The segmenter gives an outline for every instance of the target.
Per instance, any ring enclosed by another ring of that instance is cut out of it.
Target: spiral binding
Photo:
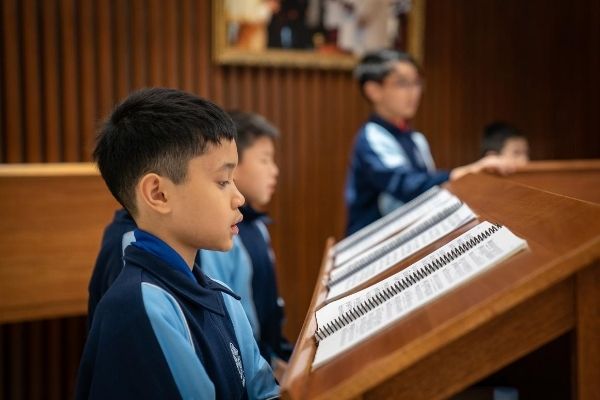
[[[495,224],[478,235],[459,245],[427,264],[404,279],[396,281],[395,283],[380,291],[342,314],[338,317],[315,332],[315,339],[318,342],[329,336],[363,315],[415,284],[456,259],[475,247],[488,238],[503,226],[499,224]]]
[[[350,236],[344,241],[339,243],[335,253],[342,252],[367,236],[380,229],[384,225],[390,221],[398,218],[413,210],[438,194],[442,189],[435,185],[434,187],[420,196],[410,201],[391,213],[384,216],[376,221]]]
[[[459,201],[443,209],[429,218],[417,224],[412,228],[388,243],[376,251],[365,256],[359,258],[350,266],[346,272],[329,281],[328,288],[330,288],[341,281],[346,279],[357,271],[361,269],[392,251],[448,217],[459,209],[463,203]]]

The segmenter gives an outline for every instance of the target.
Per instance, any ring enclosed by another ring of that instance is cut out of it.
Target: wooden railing
[[[103,230],[117,206],[93,164],[40,164],[0,165],[0,323],[80,315],[85,315],[87,307],[87,287],[98,250]]]

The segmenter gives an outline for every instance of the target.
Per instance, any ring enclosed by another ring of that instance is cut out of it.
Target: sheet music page
[[[444,236],[452,232],[461,226],[474,219],[475,215],[467,205],[463,204],[458,210],[443,220],[409,241],[364,267],[358,270],[346,278],[331,286],[327,294],[327,299],[330,299],[353,289],[386,270]],[[353,263],[348,263],[347,265],[331,271],[330,275],[331,279],[336,279],[348,273],[349,268],[352,268]],[[367,255],[372,252],[376,252],[379,247],[385,246],[386,241],[364,253]]]
[[[512,234],[507,228],[504,226],[467,252],[420,281],[397,294],[341,329],[320,341],[317,350],[313,364],[315,368],[385,328],[417,308],[447,292],[479,273],[497,264],[526,247],[526,241]],[[360,298],[366,299],[366,296],[393,284],[402,275],[407,276],[406,270],[396,275],[360,292],[326,306],[317,312],[317,321],[320,326],[331,317],[335,318],[351,306],[357,304]],[[476,236],[492,225],[484,222],[442,248],[410,267],[413,271],[427,264],[458,244],[467,242],[468,238]],[[437,252],[437,257],[432,256]]]
[[[490,222],[484,221],[440,248],[399,272],[367,288],[332,302],[317,310],[316,315],[317,323],[319,327],[332,320],[357,304],[381,292],[398,281],[402,280],[436,259],[458,246],[467,242],[493,226]]]
[[[430,200],[441,191],[447,191],[438,186],[434,186],[412,200],[402,205],[388,214],[371,223],[358,231],[344,238],[335,244],[331,249],[333,254],[338,254],[347,248],[352,246],[367,236],[371,234],[415,208],[423,203]]]
[[[430,211],[413,224],[407,229],[398,232],[392,236],[365,251],[337,268],[333,269],[330,274],[330,280],[335,280],[353,270],[357,268],[357,265],[363,264],[370,259],[374,260],[377,255],[388,252],[392,249],[410,240],[419,234],[423,234],[425,230],[433,226],[440,218],[444,218],[443,213],[450,217],[451,210],[457,210],[462,204],[458,198],[454,197],[449,199],[438,207]],[[388,251],[385,251],[386,247]]]
[[[371,247],[397,232],[420,220],[424,216],[438,208],[442,207],[449,201],[457,198],[445,189],[442,189],[433,197],[404,215],[389,222],[376,231],[357,242],[354,245],[336,253],[334,259],[333,268],[337,268]]]

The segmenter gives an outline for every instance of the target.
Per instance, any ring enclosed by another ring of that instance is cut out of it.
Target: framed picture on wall
[[[212,26],[213,38],[213,56],[216,63],[228,65],[254,65],[330,69],[352,69],[360,56],[369,51],[382,48],[395,48],[409,52],[422,62],[423,58],[423,38],[425,19],[425,0],[212,0],[213,12]]]

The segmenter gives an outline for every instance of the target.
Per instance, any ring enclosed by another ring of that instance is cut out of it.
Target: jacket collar
[[[411,133],[412,129],[406,124],[402,127],[399,126],[383,118],[377,114],[372,114],[369,119],[369,122],[373,122],[380,125],[390,132],[395,135],[399,135]]]
[[[135,222],[131,215],[128,211],[123,208],[118,210],[117,210],[114,215],[114,220],[118,222],[133,222],[135,225]]]
[[[125,263],[136,266],[146,271],[158,280],[170,291],[208,310],[221,315],[226,315],[220,296],[217,292],[224,292],[239,300],[241,298],[227,288],[212,280],[202,273],[200,267],[196,264],[191,271],[182,257],[164,242],[148,233],[137,229],[134,234],[137,241],[125,249]],[[186,269],[188,273],[183,272],[182,267]]]
[[[139,229],[135,229],[134,232],[135,241],[132,242],[132,245],[141,249],[158,257],[168,264],[172,268],[186,276],[187,278],[195,281],[196,280],[190,268],[182,257],[170,246],[159,238],[148,232]]]

